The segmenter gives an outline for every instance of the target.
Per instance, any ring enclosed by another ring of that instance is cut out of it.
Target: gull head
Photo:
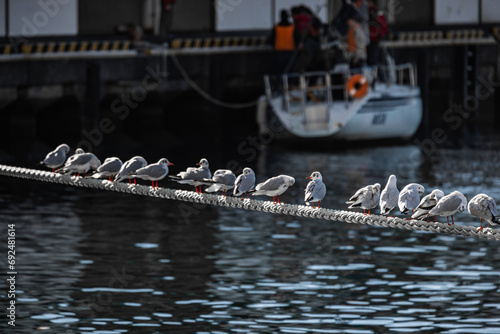
[[[307,177],[307,179],[318,180],[322,180],[322,174],[320,172],[316,171],[311,174],[311,175]]]
[[[170,162],[169,161],[169,160],[165,158],[163,158],[159,160],[158,163],[164,165],[169,166],[174,164]]]
[[[63,144],[59,145],[56,149],[57,151],[62,150],[66,153],[68,153],[70,151],[70,147],[66,144]]]
[[[291,186],[295,183],[295,179],[293,177],[286,175],[282,175],[284,179],[286,187],[287,186]]]
[[[251,168],[245,167],[247,168],[244,168],[242,172],[245,176],[249,175],[254,174],[254,172]]]
[[[199,163],[196,164],[203,168],[207,168],[209,167],[209,163],[207,159],[203,158],[202,158]]]
[[[431,193],[430,195],[437,201],[441,198],[444,197],[444,192],[438,189],[434,189]]]

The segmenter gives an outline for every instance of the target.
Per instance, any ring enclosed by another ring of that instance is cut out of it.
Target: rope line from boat
[[[332,221],[410,230],[463,236],[500,241],[500,229],[493,229],[489,228],[478,231],[476,226],[464,225],[448,225],[444,223],[440,223],[412,220],[376,215],[366,215],[356,212],[323,208],[313,208],[305,205],[285,204],[277,205],[270,201],[248,199],[242,200],[238,197],[216,195],[204,193],[200,194],[193,191],[163,188],[155,189],[149,186],[120,183],[113,183],[106,180],[90,179],[59,174],[51,172],[12,166],[0,165],[0,175],[11,177],[20,178],[67,185],[71,186],[98,189],[151,197],[226,207],[255,211]]]
[[[170,54],[171,59],[183,78],[189,86],[204,98],[208,101],[218,106],[226,108],[235,109],[240,109],[249,108],[257,105],[258,99],[250,102],[244,103],[231,103],[225,102],[215,98],[208,93],[204,90],[193,80],[191,78],[182,66],[179,61],[175,54]]]

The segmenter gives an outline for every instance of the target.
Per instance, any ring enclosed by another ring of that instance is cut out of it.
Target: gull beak
[[[200,163],[196,163],[196,165],[200,165]]]
[[[168,164],[173,166],[175,164],[172,163],[170,163]]]
[[[307,179],[311,179],[311,177],[309,176],[307,177],[305,178]]]

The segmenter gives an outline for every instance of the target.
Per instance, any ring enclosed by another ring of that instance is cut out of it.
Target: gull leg
[[[483,229],[482,224],[482,218],[480,218],[480,227],[476,229],[478,230],[478,231]],[[488,222],[488,226],[489,228],[489,224]]]
[[[449,221],[449,217],[447,215],[447,224],[450,225]]]
[[[275,196],[273,196],[273,204],[276,204],[275,200]]]
[[[318,201],[318,208],[320,208],[320,201]]]
[[[452,224],[454,225],[454,222],[453,215],[451,216],[452,220]]]
[[[277,199],[278,204],[281,204],[279,197],[279,196],[278,194]]]

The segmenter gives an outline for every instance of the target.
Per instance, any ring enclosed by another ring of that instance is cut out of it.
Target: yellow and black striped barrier
[[[267,45],[268,41],[268,36],[220,36],[218,37],[210,37],[180,38],[176,38],[171,41],[170,46],[172,49],[195,48],[224,48],[247,47],[252,47],[263,46]]]
[[[81,41],[56,41],[42,42],[24,43],[20,45],[13,46],[12,44],[6,44],[0,45],[0,55],[21,54],[44,54],[49,53],[53,54],[81,52],[98,52],[121,51],[126,51],[131,49],[131,41],[125,40],[98,40],[91,41],[83,40]]]
[[[424,46],[443,45],[466,44],[476,44],[491,43],[491,37],[485,29],[475,28],[471,28],[469,29],[455,29],[441,30],[419,31],[404,31],[391,35],[393,37],[383,43],[389,46]]]

